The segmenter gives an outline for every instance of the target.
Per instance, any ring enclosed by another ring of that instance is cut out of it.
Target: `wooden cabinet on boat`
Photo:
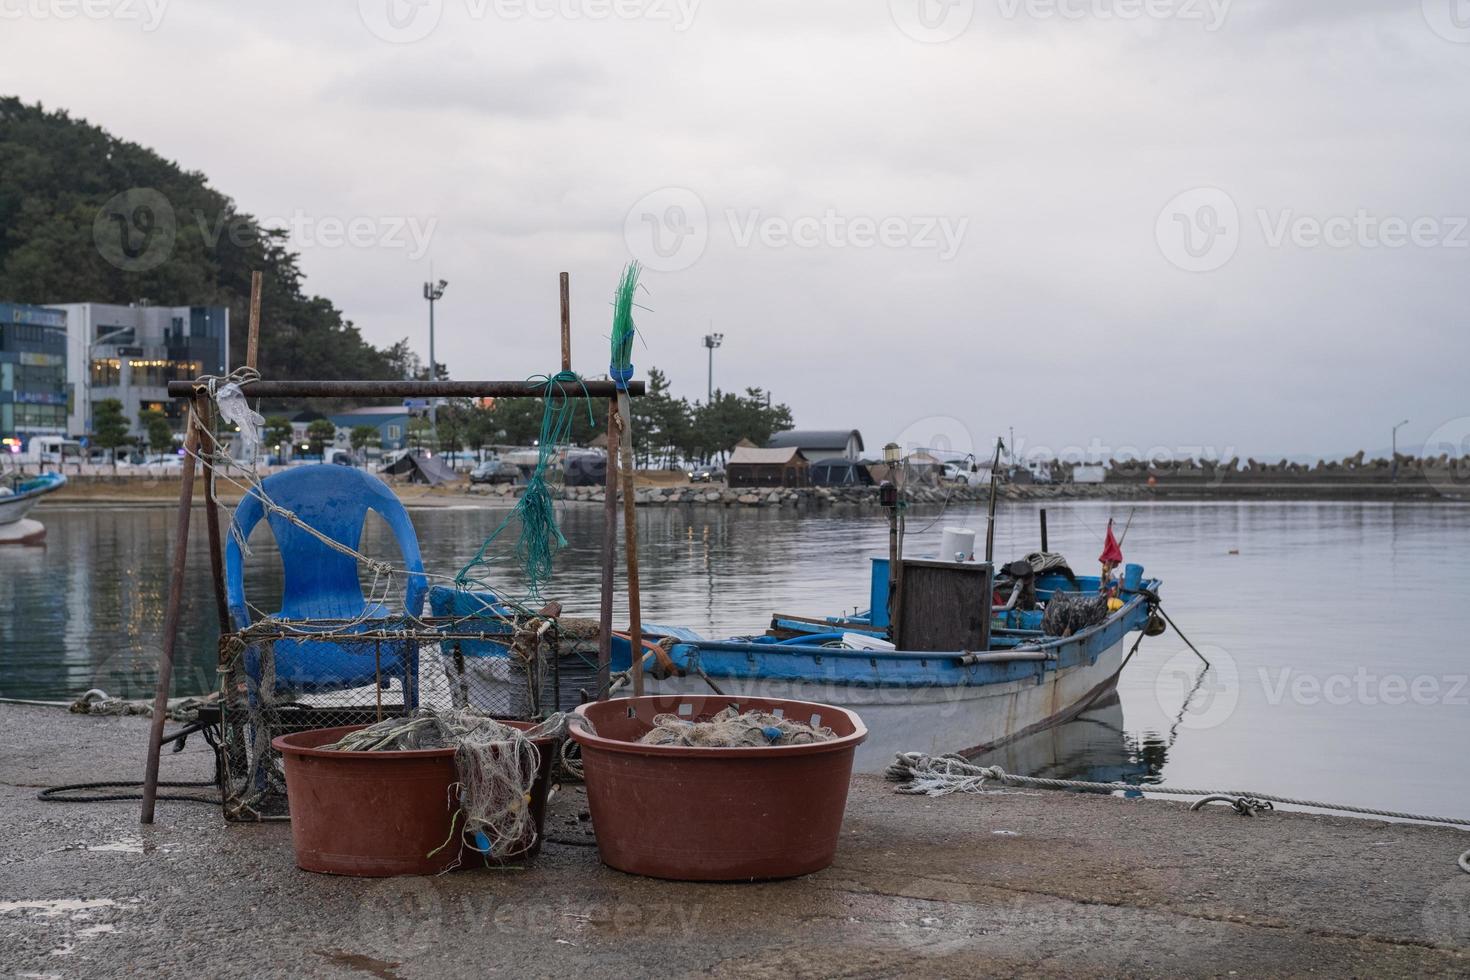
[[[903,559],[894,640],[899,649],[914,651],[956,651],[979,652],[989,649],[993,578],[993,566],[988,563]]]

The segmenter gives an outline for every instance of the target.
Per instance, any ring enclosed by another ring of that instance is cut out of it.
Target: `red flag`
[[[1120,546],[1113,534],[1113,520],[1109,519],[1103,551],[1099,559],[1100,563],[1114,566],[1122,564],[1124,559]]]

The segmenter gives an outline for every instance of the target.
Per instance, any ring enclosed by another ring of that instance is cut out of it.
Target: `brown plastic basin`
[[[857,714],[836,706],[768,698],[676,695],[618,699],[580,705],[568,733],[581,746],[587,794],[601,858],[609,867],[635,874],[675,880],[724,881],[784,878],[815,872],[829,866],[835,854],[849,788],[855,749],[868,735]],[[672,713],[689,720],[705,720],[731,705],[781,714],[790,719],[830,727],[838,737],[830,741],[806,745],[741,748],[698,748],[636,744],[658,714]],[[590,721],[594,734],[577,719]]]
[[[488,859],[470,847],[450,845],[431,857],[427,855],[449,840],[454,809],[450,787],[458,780],[452,749],[381,752],[343,752],[319,748],[363,727],[359,724],[278,736],[272,743],[284,759],[293,838],[298,866],[307,871],[365,877],[437,874],[453,866],[469,868],[529,859],[539,852],[556,741],[554,737],[534,739],[541,760],[530,797],[535,833],[505,854]],[[508,725],[524,730],[533,727],[526,722],[504,721]]]

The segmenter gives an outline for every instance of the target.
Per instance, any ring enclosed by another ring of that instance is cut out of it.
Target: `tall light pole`
[[[1391,476],[1392,482],[1397,482],[1398,471],[1397,434],[1399,429],[1408,424],[1409,420],[1406,419],[1395,425],[1392,431],[1392,447]]]
[[[90,436],[92,427],[92,389],[92,371],[91,364],[94,352],[97,347],[108,342],[114,342],[124,334],[133,334],[134,328],[129,327],[119,327],[104,333],[85,346],[82,369],[83,379],[83,411],[82,416],[83,436]]]
[[[713,397],[713,352],[723,344],[723,333],[711,333],[703,336],[703,344],[708,350],[708,386],[707,403],[712,403]]]
[[[423,284],[423,295],[429,304],[429,381],[437,380],[434,337],[434,303],[441,299],[447,284],[447,280],[439,279],[437,283],[427,282]],[[431,426],[434,438],[437,443],[437,427],[436,400],[431,396],[429,403]]]

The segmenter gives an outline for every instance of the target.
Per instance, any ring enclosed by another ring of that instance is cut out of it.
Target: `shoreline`
[[[1004,502],[1192,502],[1411,503],[1452,505],[1470,503],[1470,498],[1444,495],[1427,486],[1313,483],[1297,485],[1258,483],[1210,487],[1168,484],[1153,486],[1122,484],[1085,485],[1009,484],[998,487],[997,500]],[[834,509],[879,510],[878,488],[731,488],[706,484],[663,486],[644,484],[635,489],[637,507],[781,508],[801,513],[825,512]],[[172,508],[178,502],[178,481],[152,480],[138,486],[125,479],[76,480],[38,504],[35,513],[103,507],[122,509]],[[408,509],[511,508],[522,487],[492,486],[429,487],[417,484],[389,484]],[[911,487],[905,491],[909,506],[924,510],[956,504],[985,504],[989,489],[970,487]],[[575,487],[554,492],[555,499],[570,505],[604,503],[604,490],[599,487]],[[219,502],[232,507],[240,501],[240,493],[221,493]],[[204,487],[197,481],[194,506],[203,506]]]

